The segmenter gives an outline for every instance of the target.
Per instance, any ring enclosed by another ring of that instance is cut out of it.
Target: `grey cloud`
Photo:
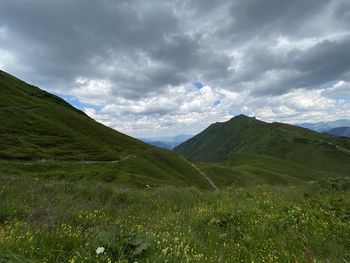
[[[296,50],[287,55],[284,68],[289,74],[274,83],[274,86],[262,88],[256,92],[260,94],[282,94],[292,89],[303,88],[317,88],[326,83],[342,79],[350,72],[350,58],[345,54],[350,54],[350,37],[347,37],[338,41],[333,41],[327,40],[317,44],[305,50],[301,51]]]
[[[204,75],[208,78],[218,78],[223,74],[227,74],[226,68],[230,65],[226,57],[218,54],[210,48],[202,46],[199,37],[186,34],[178,26],[180,18],[176,16],[171,8],[162,1],[148,6],[142,1],[84,1],[80,0],[74,1],[63,0],[49,2],[45,1],[25,2],[13,1],[0,3],[1,14],[0,23],[8,28],[11,38],[9,42],[0,45],[15,53],[20,62],[27,66],[27,72],[19,72],[25,79],[41,86],[61,89],[67,92],[74,84],[74,80],[78,77],[94,79],[108,79],[112,81],[113,89],[113,94],[136,99],[157,92],[162,92],[164,87],[171,85],[179,85],[194,80],[196,75]],[[126,75],[118,69],[122,68],[129,72]]]
[[[269,95],[278,95],[286,93],[291,90],[300,88],[313,89],[321,88],[326,83],[339,80],[348,80],[350,73],[350,60],[347,55],[350,51],[350,36],[346,36],[336,40],[324,40],[308,48],[304,49],[281,50],[277,51],[273,50],[269,45],[263,44],[247,48],[242,51],[246,56],[243,57],[242,64],[229,81],[236,91],[247,90],[254,96]]]
[[[343,74],[350,70],[350,59],[347,54],[350,54],[350,36],[339,41],[334,41],[326,40],[303,52],[300,52],[296,58],[293,64],[294,68],[307,75],[308,75],[308,79],[302,84],[306,86],[319,85],[323,83],[323,82],[332,81],[342,77]]]
[[[230,10],[230,18],[231,22],[228,27],[222,30],[220,34],[230,35],[237,41],[242,41],[242,39],[247,39],[257,37],[266,38],[267,35],[283,35],[285,34],[290,36],[302,34],[308,21],[312,21],[313,17],[326,9],[331,2],[330,0],[299,0],[291,1],[269,0],[250,0],[252,1],[237,0],[232,3]]]
[[[350,3],[347,1],[339,1],[339,2],[334,11],[334,18],[338,20],[344,25],[348,28],[350,21]]]
[[[325,40],[307,49],[300,49],[276,51],[274,45],[278,36],[287,36],[292,42],[321,36],[325,39],[332,34],[349,32],[344,25],[349,21],[350,7],[346,0],[300,0],[292,1],[270,0],[223,0],[215,1],[203,0],[149,1],[75,0],[46,1],[42,0],[30,1],[11,0],[13,1],[0,1],[0,26],[7,28],[7,33],[0,43],[0,48],[15,54],[18,64],[10,65],[8,69],[26,80],[47,88],[58,89],[67,93],[74,87],[76,77],[82,77],[88,79],[108,79],[112,85],[112,95],[135,100],[167,92],[167,86],[187,85],[194,81],[199,80],[214,87],[238,91],[247,90],[254,96],[282,94],[297,88],[315,88],[327,82],[349,78],[350,62],[348,57],[350,42],[349,37]],[[235,70],[231,66],[237,62],[234,51],[242,51],[243,61]],[[328,27],[317,26],[321,19]],[[200,27],[209,20],[208,28]],[[224,24],[215,24],[216,21],[224,21]]]
[[[181,35],[169,36],[169,38],[164,45],[153,47],[149,52],[151,57],[158,61],[161,61],[170,63],[179,70],[185,70],[193,68],[197,66],[201,58],[201,47],[199,43],[190,37],[182,34]]]
[[[131,57],[141,50],[151,50],[156,46],[166,46],[166,35],[178,32],[177,21],[171,11],[160,5],[152,10],[143,13],[127,1],[114,1],[53,1],[19,2],[13,1],[0,3],[1,8],[0,25],[4,25],[10,32],[12,39],[5,48],[13,50],[22,62],[35,68],[36,74],[45,75],[48,79],[61,78],[65,80],[66,84],[70,83],[78,76],[93,78],[108,78],[112,76],[103,75],[103,69],[98,68],[105,66],[113,53],[123,54]],[[24,45],[27,51],[23,50]],[[104,62],[99,64],[99,60]]]

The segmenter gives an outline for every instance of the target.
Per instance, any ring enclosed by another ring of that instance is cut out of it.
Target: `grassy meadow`
[[[350,180],[343,177],[350,175],[350,140],[314,132],[289,125],[276,123],[269,124],[241,115],[225,123],[216,123],[171,152],[154,147],[100,124],[58,97],[26,83],[4,72],[0,71],[0,204],[0,263],[123,262],[176,262],[288,262],[295,263],[326,262],[350,263]]]
[[[139,189],[121,188],[112,183],[94,180],[72,181],[55,178],[34,177],[30,175],[10,175],[2,172],[0,178],[0,262],[151,262],[324,262],[350,262],[350,200],[349,195],[350,181],[346,179],[334,179],[330,181],[315,182],[297,186],[273,186],[263,185],[245,188],[232,186],[216,192],[199,190],[195,188],[164,187]]]

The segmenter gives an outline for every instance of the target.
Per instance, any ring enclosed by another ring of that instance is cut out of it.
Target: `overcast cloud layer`
[[[313,122],[350,117],[350,4],[348,0],[298,0],[292,1],[270,0],[192,0],[155,1],[113,0],[32,0],[0,0],[0,68],[26,81],[60,95],[82,109],[92,117],[122,132],[142,137],[183,133],[197,133],[212,122],[226,120],[239,113],[256,116],[267,121],[302,122]]]

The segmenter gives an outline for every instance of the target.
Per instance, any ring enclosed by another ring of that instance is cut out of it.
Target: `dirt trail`
[[[333,143],[321,140],[319,140],[319,142],[328,144],[333,146],[336,147],[337,150],[342,151],[346,153],[350,153],[350,150],[347,149],[339,146]]]
[[[71,163],[90,164],[101,164],[114,163],[118,163],[126,160],[130,158],[136,158],[138,157],[134,154],[131,154],[124,156],[122,159],[110,161],[87,161],[83,160],[79,161],[64,161],[54,160],[56,161],[47,160],[41,161],[25,162],[25,164],[29,164],[46,163]],[[147,153],[153,150],[152,148],[144,151],[144,153]]]
[[[129,154],[122,158],[123,159],[112,161],[68,161],[66,162],[73,163],[90,164],[94,164],[113,163],[118,163],[126,160],[130,158],[136,158],[138,157],[134,154]],[[182,156],[181,155],[177,155],[187,163],[191,165],[194,169],[196,169],[199,174],[205,178],[214,189],[214,190],[218,191],[219,189],[215,184],[201,169],[191,162]],[[152,148],[144,151],[144,153],[147,153],[153,150]],[[29,162],[31,163],[26,162],[26,164],[29,164],[40,163],[40,161],[38,162]],[[66,161],[54,161],[52,163],[61,162],[61,163]],[[51,163],[51,162],[52,161],[47,161],[45,162]]]
[[[203,176],[216,191],[219,191],[219,189],[209,177],[199,168],[194,164],[182,156],[180,154],[179,157],[180,157],[194,168]]]

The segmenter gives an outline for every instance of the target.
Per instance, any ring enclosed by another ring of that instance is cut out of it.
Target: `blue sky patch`
[[[234,111],[229,111],[229,115],[232,116],[236,116],[240,114],[240,112]]]
[[[329,81],[331,82],[327,82],[320,85],[320,88],[324,89],[325,88],[330,88],[334,86],[337,82],[338,81]]]
[[[83,110],[85,109],[83,108],[91,108],[97,111],[97,112],[101,110],[103,106],[91,104],[81,102],[76,96],[59,93],[54,92],[55,95],[58,96],[63,99],[70,104],[78,109]]]
[[[197,81],[194,83],[194,86],[199,90],[205,86],[201,83],[202,82]]]
[[[336,100],[350,100],[350,95],[330,95],[329,98]]]
[[[213,106],[215,107],[219,105],[220,103],[221,105],[221,101],[219,100],[217,100],[213,102]]]

